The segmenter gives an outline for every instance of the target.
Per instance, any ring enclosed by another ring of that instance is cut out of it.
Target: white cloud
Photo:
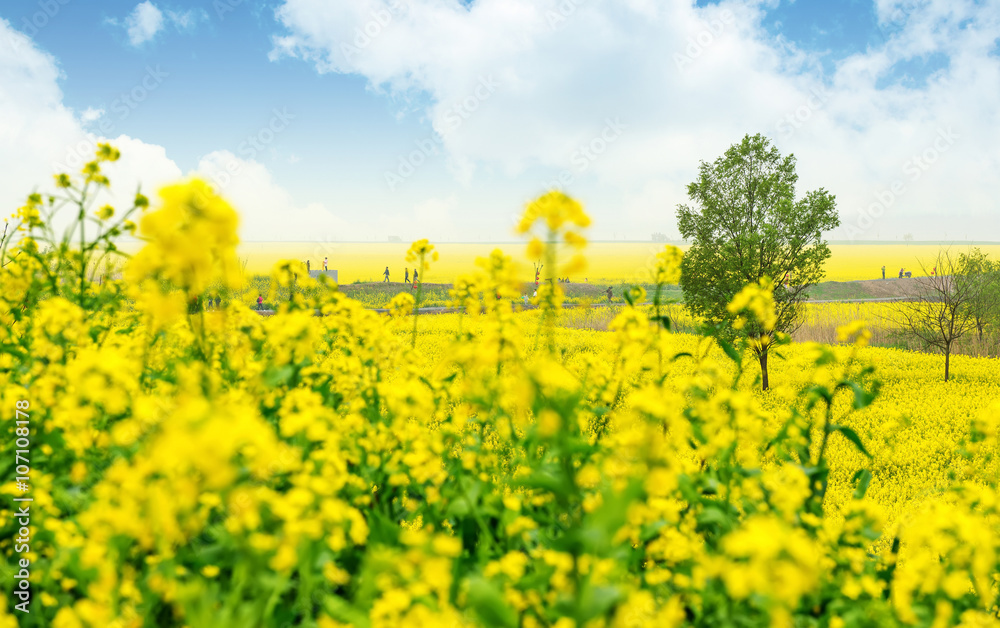
[[[285,0],[276,13],[286,32],[275,38],[271,57],[293,56],[313,64],[318,71],[356,74],[367,78],[373,88],[405,97],[425,95],[427,119],[440,135],[455,177],[465,185],[475,180],[477,164],[496,164],[530,195],[538,188],[517,175],[534,167],[556,172],[572,167],[572,156],[598,136],[608,117],[619,117],[628,130],[594,159],[573,185],[601,184],[609,200],[593,204],[598,224],[625,219],[637,235],[662,230],[664,213],[671,216],[700,160],[713,160],[746,133],[762,132],[772,137],[783,152],[794,152],[799,159],[800,191],[824,186],[836,194],[845,224],[854,220],[858,210],[869,205],[881,189],[901,179],[906,188],[866,236],[923,226],[930,238],[942,216],[959,214],[974,222],[993,209],[987,199],[1000,197],[1000,181],[988,173],[1000,163],[1000,58],[995,53],[1000,21],[995,2],[878,0],[877,16],[891,34],[885,43],[837,62],[832,75],[822,73],[820,54],[768,36],[761,22],[772,2],[726,0],[700,9],[683,0],[658,3],[648,0],[480,0],[467,6],[457,0],[364,0],[335,4],[320,0]],[[897,64],[939,53],[948,57],[947,66],[919,85],[897,83],[892,77]],[[915,179],[903,172],[913,158],[932,147],[939,130],[951,128],[959,138]],[[618,213],[623,198],[645,205],[654,196],[664,205]],[[496,82],[495,92],[483,99],[482,81]]]
[[[113,18],[108,21],[112,24],[121,26],[125,28],[131,45],[138,47],[151,40],[170,23],[180,32],[193,32],[199,23],[208,21],[209,17],[207,12],[201,8],[184,11],[162,10],[149,0],[146,0],[136,6],[130,14],[122,21]]]
[[[241,218],[240,239],[250,241],[293,240],[311,239],[332,241],[345,238],[345,234],[353,233],[352,226],[317,203],[298,205],[288,191],[275,182],[270,172],[264,165],[252,160],[245,160],[225,149],[203,156],[195,172],[211,180],[223,196],[239,210]]]
[[[52,191],[52,175],[59,172],[78,173],[84,163],[92,159],[98,142],[109,142],[121,151],[122,159],[103,167],[111,182],[111,190],[102,192],[101,203],[107,202],[119,208],[130,207],[135,191],[140,188],[156,206],[159,187],[184,177],[183,170],[168,156],[165,148],[124,134],[109,138],[86,132],[84,124],[99,118],[103,111],[88,109],[77,118],[63,103],[56,60],[14,29],[7,21],[0,19],[0,205],[8,215],[23,204],[28,194],[36,190]],[[229,151],[215,151],[202,158],[193,174],[213,179],[221,192],[241,213],[241,238],[249,240],[315,240],[319,242],[332,242],[369,234],[368,227],[379,222],[377,218],[354,217],[350,222],[340,219],[318,203],[298,204],[288,191],[278,184],[264,165],[237,157]]]
[[[185,11],[167,11],[167,16],[179,31],[192,31],[200,22],[209,20],[207,12],[203,9],[192,10]]]
[[[81,113],[81,120],[86,123],[93,122],[99,119],[104,115],[105,111],[103,108],[99,108],[88,107],[85,111]]]
[[[107,140],[84,131],[83,123],[95,119],[99,112],[88,108],[78,120],[63,103],[57,80],[60,76],[55,59],[12,28],[8,22],[0,19],[0,41],[18,41],[17,50],[0,45],[0,206],[8,214],[23,203],[28,194],[36,190],[51,190],[52,175],[58,172],[78,173],[84,162],[92,158],[98,142]],[[123,135],[111,140],[122,151],[123,160],[107,165],[105,171],[111,180],[113,194],[105,197],[106,201],[121,206],[130,202],[138,184],[148,193],[159,185],[180,175],[181,171],[166,155],[163,148]]]
[[[124,23],[129,37],[130,43],[134,46],[139,46],[151,40],[164,27],[164,15],[151,1],[147,0],[136,6],[132,13],[127,16]]]

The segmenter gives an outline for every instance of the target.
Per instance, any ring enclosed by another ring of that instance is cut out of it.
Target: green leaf
[[[500,626],[514,628],[518,625],[516,613],[506,604],[501,593],[495,586],[485,579],[479,577],[469,580],[468,591],[468,599],[470,607],[477,614],[484,625],[491,626]]]
[[[859,469],[852,478],[852,482],[856,484],[856,489],[854,495],[854,499],[858,500],[864,497],[872,480],[872,473],[867,469]]]
[[[602,505],[593,512],[586,516],[579,529],[579,538],[583,548],[590,554],[598,556],[605,556],[614,549],[613,539],[619,530],[625,525],[628,508],[643,492],[643,482],[638,479],[632,479],[623,491],[617,491],[609,490],[605,491]]]
[[[585,587],[581,607],[581,618],[584,624],[595,618],[602,617],[617,603],[621,600],[622,594],[617,587],[610,586]]]
[[[526,488],[538,488],[546,490],[556,494],[562,494],[569,489],[564,479],[549,472],[544,470],[540,470],[521,480],[516,482],[517,485]]]
[[[461,519],[469,516],[470,510],[469,504],[463,496],[454,500],[449,503],[446,509],[446,515],[450,518],[454,518]]]
[[[657,317],[652,317],[653,321],[658,323],[661,326],[667,331],[671,331],[671,322],[669,316],[664,315]]]
[[[294,366],[286,365],[279,368],[269,368],[262,376],[264,383],[269,387],[278,387],[287,383],[292,377],[295,371]]]
[[[323,598],[323,605],[326,612],[331,617],[339,621],[355,626],[366,628],[371,625],[367,614],[355,608],[345,600],[338,596],[334,595],[328,595]]]
[[[727,530],[731,527],[734,519],[734,515],[726,512],[724,505],[713,502],[705,502],[704,509],[697,517],[698,523],[703,526],[710,525],[716,525]]]
[[[847,385],[854,393],[854,408],[859,410],[865,408],[873,402],[876,396],[874,392],[870,392],[865,390],[856,383],[851,382]]]
[[[859,437],[855,431],[849,427],[835,424],[831,424],[828,429],[830,433],[839,432],[842,434],[858,448],[858,450],[870,459],[872,458],[872,455],[867,451]]]
[[[807,394],[811,397],[807,404],[807,409],[812,410],[816,402],[821,399],[828,405],[832,404],[833,396],[829,390],[826,387],[818,385],[812,385],[807,390]]]
[[[739,352],[735,349],[731,343],[721,338],[717,338],[717,342],[729,358],[738,366],[742,366],[742,357]]]
[[[621,292],[623,297],[630,307],[634,305],[634,296],[632,292],[632,287],[630,286]]]

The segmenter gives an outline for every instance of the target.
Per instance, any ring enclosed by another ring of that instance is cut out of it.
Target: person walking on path
[[[262,295],[259,294],[257,300],[257,308],[258,310],[262,310],[263,299]]]
[[[883,281],[885,278],[885,274],[886,268],[884,264],[881,268],[882,276]]]
[[[606,293],[607,297],[609,303],[611,303],[613,298],[613,292],[611,287],[609,286],[607,289]]]
[[[409,283],[409,271],[408,267],[405,268],[404,277],[404,281],[405,283]]]
[[[310,272],[311,270],[310,264],[310,260],[307,259],[306,262],[307,272]]]
[[[899,277],[900,279],[903,278],[904,270],[904,268],[901,268],[899,272]]]
[[[383,282],[389,282],[389,278],[390,272],[388,266],[387,266],[383,274],[385,278]]]
[[[323,271],[327,271],[328,269],[328,258],[326,257],[324,257],[323,264]]]
[[[418,273],[416,268],[415,267],[413,275],[413,280],[415,284],[418,280]]]

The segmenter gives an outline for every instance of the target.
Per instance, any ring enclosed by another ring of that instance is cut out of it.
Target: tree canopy
[[[777,320],[772,331],[790,333],[801,323],[800,303],[806,298],[807,289],[822,279],[824,262],[831,255],[822,233],[840,225],[834,196],[822,188],[808,192],[800,199],[795,199],[796,159],[792,154],[783,157],[765,136],[758,134],[746,136],[712,163],[701,162],[697,180],[688,185],[689,205],[677,205],[679,233],[692,243],[682,262],[681,286],[686,303],[694,315],[718,325],[719,333],[733,337],[741,333],[750,338],[761,365],[764,390],[768,388],[766,353],[776,340],[759,322],[751,321],[738,331],[732,324],[736,316],[727,310],[727,305],[745,285],[760,282],[766,278],[773,280]]]

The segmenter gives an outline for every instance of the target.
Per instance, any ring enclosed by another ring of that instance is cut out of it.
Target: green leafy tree
[[[692,244],[682,263],[681,287],[687,305],[693,314],[714,325],[721,341],[730,342],[738,335],[747,336],[760,364],[763,390],[769,387],[767,364],[768,351],[778,339],[759,322],[751,320],[737,330],[733,323],[737,317],[725,307],[745,285],[768,279],[775,281],[774,294],[777,316],[774,332],[791,333],[801,324],[801,303],[806,298],[808,288],[822,279],[824,262],[831,254],[821,234],[840,225],[834,196],[822,188],[808,192],[799,200],[795,200],[795,155],[782,156],[766,137],[758,134],[745,137],[712,163],[701,162],[697,180],[687,186],[691,205],[679,205],[676,211],[681,235]]]
[[[982,344],[986,333],[991,327],[996,328],[1000,322],[1000,260],[991,260],[987,254],[977,247],[973,247],[968,253],[959,254],[958,267],[959,273],[966,277],[975,287],[970,303],[971,310],[978,339]]]

